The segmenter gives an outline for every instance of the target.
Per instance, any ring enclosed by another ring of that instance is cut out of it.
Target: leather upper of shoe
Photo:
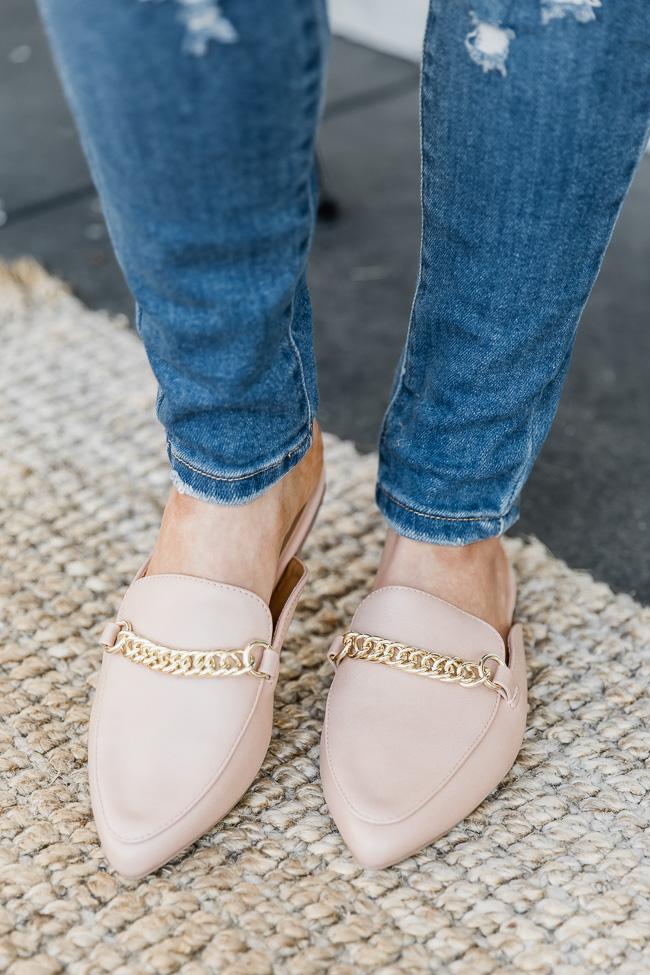
[[[517,662],[517,671],[491,664],[493,674],[503,679],[512,695],[510,703],[487,686],[466,687],[433,679],[370,661],[343,657],[329,693],[323,739],[324,762],[341,798],[329,804],[340,809],[341,799],[353,819],[376,825],[399,824],[445,793],[445,789],[489,734],[499,710],[517,708],[526,687],[522,672],[523,660]],[[488,624],[427,593],[406,587],[390,586],[372,592],[359,606],[349,630],[476,662],[486,653],[494,653],[505,662],[508,653],[499,634]]]
[[[120,840],[133,842],[154,836],[178,820],[221,773],[262,696],[270,698],[267,682],[250,676],[226,678],[188,678],[153,672],[119,656],[105,653],[94,728],[94,747],[97,794],[107,828]],[[128,620],[137,634],[168,647],[191,651],[245,646],[251,640],[272,640],[272,620],[268,606],[251,591],[202,579],[177,575],[156,575],[137,579],[125,595],[117,617]]]
[[[139,877],[155,869],[202,834],[229,811],[254,779],[268,749],[272,728],[273,698],[279,667],[279,653],[296,604],[308,576],[304,566],[295,556],[288,564],[269,607],[255,594],[237,587],[188,576],[138,574],[122,601],[117,619],[128,620],[135,634],[167,648],[191,651],[244,648],[251,641],[262,640],[270,646],[255,648],[255,664],[269,679],[249,673],[236,676],[187,677],[156,672],[116,654],[105,653],[92,715],[89,739],[89,768],[93,811],[106,856],[123,876]],[[106,626],[104,639],[110,644],[119,626],[113,623]]]

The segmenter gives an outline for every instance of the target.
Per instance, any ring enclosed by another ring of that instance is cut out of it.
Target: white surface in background
[[[428,0],[348,0],[329,0],[329,13],[333,33],[372,48],[419,62],[428,7]]]

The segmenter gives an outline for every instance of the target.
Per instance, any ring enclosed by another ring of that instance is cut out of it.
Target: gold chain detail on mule
[[[380,663],[443,682],[457,683],[464,687],[486,686],[508,700],[508,690],[493,678],[486,664],[490,660],[505,666],[504,661],[494,653],[486,653],[477,661],[467,661],[463,659],[426,650],[366,634],[349,631],[343,635],[341,649],[331,658],[336,667],[346,657]]]
[[[201,651],[187,651],[171,649],[157,644],[137,635],[127,621],[119,620],[115,624],[120,628],[113,646],[104,646],[105,652],[120,655],[129,660],[157,672],[171,675],[189,677],[234,677],[249,674],[264,680],[270,679],[270,675],[258,670],[253,652],[255,648],[272,649],[267,642],[260,640],[251,641],[244,649],[237,649]]]

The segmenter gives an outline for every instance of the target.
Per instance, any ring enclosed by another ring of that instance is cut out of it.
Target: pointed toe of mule
[[[307,575],[303,564],[294,558],[289,564],[274,596],[273,611],[251,591],[185,575],[139,575],[126,593],[115,623],[107,625],[103,639],[106,649],[92,714],[89,744],[89,771],[93,810],[104,853],[112,866],[125,877],[138,878],[156,869],[192,843],[228,813],[253,781],[264,759],[271,738],[273,701],[282,641]]]
[[[522,742],[526,716],[526,676],[520,626],[513,626],[506,646],[497,632],[486,623],[425,592],[405,587],[385,587],[370,594],[360,605],[345,636],[336,640],[331,653],[337,670],[329,693],[321,746],[321,770],[323,786],[330,812],[351,852],[364,867],[381,868],[398,862],[440,837],[469,814],[492,790],[511,768]]]

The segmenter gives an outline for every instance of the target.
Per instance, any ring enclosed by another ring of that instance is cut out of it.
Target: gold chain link
[[[119,655],[152,671],[176,676],[191,677],[232,677],[250,674],[258,678],[266,680],[270,679],[270,675],[258,670],[253,652],[255,648],[272,649],[267,642],[259,640],[252,641],[243,649],[200,651],[186,651],[171,649],[157,644],[135,634],[127,621],[119,620],[115,623],[120,628],[113,646],[104,646],[105,652]]]
[[[337,667],[345,657],[379,663],[398,668],[407,672],[446,682],[457,683],[464,687],[486,686],[508,699],[507,689],[493,678],[486,664],[490,660],[505,666],[504,662],[494,653],[486,653],[477,661],[467,661],[460,658],[422,649],[366,634],[349,631],[343,635],[341,649],[331,658]]]

